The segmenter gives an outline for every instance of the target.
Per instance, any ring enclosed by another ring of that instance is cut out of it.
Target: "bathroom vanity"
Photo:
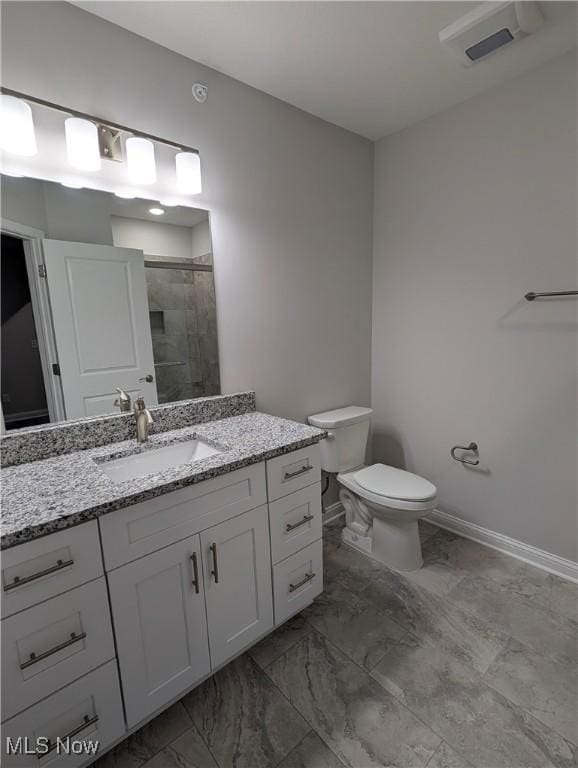
[[[58,755],[57,738],[98,742],[100,755],[308,604],[322,591],[321,501],[319,443],[324,431],[252,411],[154,435],[144,448],[128,440],[4,468],[4,490],[2,580],[2,701],[4,765],[17,766],[83,766],[95,759],[90,754]],[[188,463],[166,467],[165,449],[187,450],[193,440],[214,450]],[[6,737],[26,739],[30,749],[37,747],[45,755],[8,755]],[[155,453],[166,468],[143,476],[131,477],[131,461],[145,458],[154,469]]]

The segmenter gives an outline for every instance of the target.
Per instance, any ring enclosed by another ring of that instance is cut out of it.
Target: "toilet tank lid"
[[[308,420],[310,424],[319,428],[329,429],[342,427],[369,420],[371,416],[372,412],[371,408],[356,406],[350,406],[312,415]]]

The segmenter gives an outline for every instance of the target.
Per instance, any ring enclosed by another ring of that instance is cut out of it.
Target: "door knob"
[[[147,374],[146,376],[139,378],[139,381],[144,381],[148,383],[152,383],[154,379],[152,375],[151,374]]]

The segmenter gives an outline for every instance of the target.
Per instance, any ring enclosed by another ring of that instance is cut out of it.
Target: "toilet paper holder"
[[[453,459],[460,463],[475,466],[479,465],[479,451],[477,442],[472,442],[467,446],[456,445],[452,448],[450,452]],[[461,458],[457,456],[455,452],[457,450],[474,453],[476,460],[470,460],[465,458]]]

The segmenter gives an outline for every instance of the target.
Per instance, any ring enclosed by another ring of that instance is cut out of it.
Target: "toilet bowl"
[[[419,569],[422,564],[421,546],[417,521],[435,509],[437,497],[436,487],[420,476],[382,464],[375,464],[368,467],[364,466],[336,476],[341,487],[339,496],[346,513],[346,525],[342,534],[344,542],[385,565],[397,570],[410,571]]]
[[[383,464],[364,465],[364,461],[372,409],[350,406],[308,417],[310,424],[328,431],[328,438],[320,443],[322,469],[336,475],[340,488],[340,499],[346,512],[346,525],[341,536],[345,543],[389,567],[403,571],[418,570],[422,564],[421,544],[419,539],[418,520],[434,510],[437,499],[437,489],[431,482],[417,475]]]

